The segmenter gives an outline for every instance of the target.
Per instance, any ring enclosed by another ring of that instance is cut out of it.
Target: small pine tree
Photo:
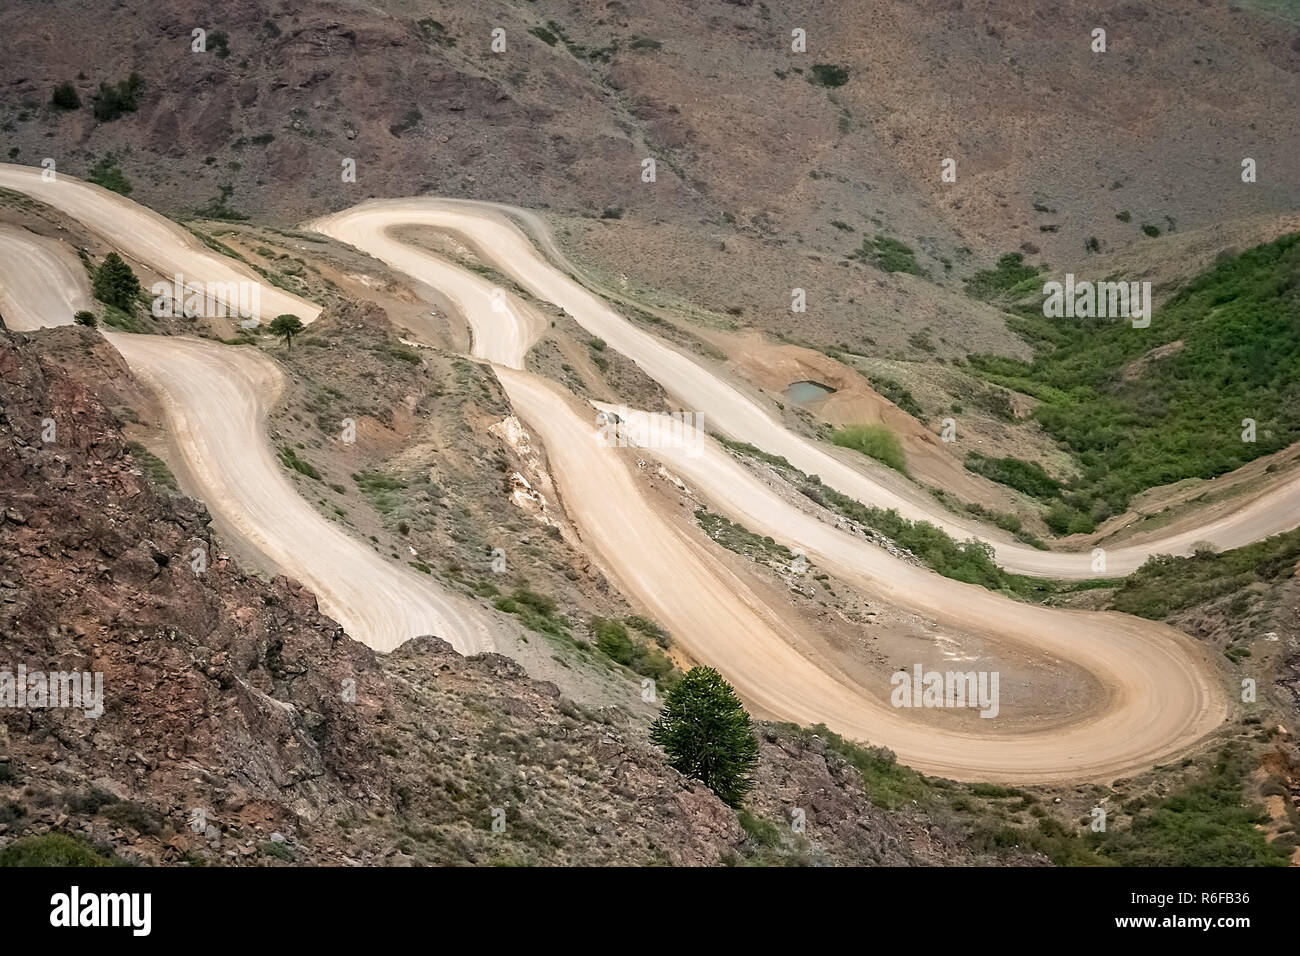
[[[94,313],[84,310],[78,310],[74,316],[74,322],[78,325],[94,328],[97,324],[97,319]]]
[[[296,315],[290,314],[281,314],[272,321],[269,327],[271,334],[284,338],[286,342],[286,347],[291,350],[292,337],[304,330],[304,325]]]
[[[73,110],[81,108],[81,101],[79,95],[74,85],[70,82],[64,82],[55,87],[52,97],[52,105],[56,108],[63,110]]]
[[[121,309],[129,311],[133,301],[140,291],[141,286],[138,279],[130,268],[115,252],[110,252],[96,272],[93,284],[93,293],[97,299]]]
[[[728,682],[712,667],[694,667],[667,693],[663,710],[651,728],[650,739],[664,749],[672,766],[680,772],[703,782],[730,806],[737,807],[753,785],[750,775],[758,761],[758,745],[752,731],[750,717]]]

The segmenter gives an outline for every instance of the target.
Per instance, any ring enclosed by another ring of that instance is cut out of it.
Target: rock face
[[[75,709],[0,708],[0,850],[17,838],[67,831],[127,860],[147,863],[318,864],[518,863],[711,865],[752,859],[756,840],[711,792],[674,771],[628,715],[619,709],[586,711],[500,654],[463,658],[437,637],[418,637],[380,658],[319,612],[313,595],[290,579],[257,579],[221,553],[202,504],[157,488],[132,455],[108,407],[26,338],[0,329],[0,671],[77,671],[103,674],[104,710],[96,720]],[[751,810],[781,827],[793,806],[806,810],[808,835],[784,837],[762,862],[906,864],[973,861],[955,835],[935,834],[916,818],[884,812],[870,803],[859,774],[805,732],[760,724],[762,758]],[[94,348],[97,332],[57,330],[64,353]]]
[[[0,497],[5,507],[0,529],[0,626],[1,666],[102,672],[106,711],[97,721],[66,710],[2,710],[7,751],[41,792],[98,781],[118,796],[145,798],[162,817],[183,825],[193,808],[212,813],[265,802],[267,823],[293,827],[290,805],[320,806],[347,796],[382,805],[393,799],[379,769],[373,727],[390,705],[374,655],[318,612],[313,595],[283,577],[266,583],[241,573],[214,545],[203,505],[156,491],[127,451],[121,434],[102,403],[60,371],[37,360],[6,334],[0,341]],[[355,703],[342,700],[342,681],[355,681]]]

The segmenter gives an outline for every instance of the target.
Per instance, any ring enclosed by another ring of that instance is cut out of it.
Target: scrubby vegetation
[[[860,772],[872,803],[885,809],[896,809],[914,801],[925,800],[931,785],[923,775],[909,767],[897,763],[894,753],[885,748],[867,746],[847,740],[821,723],[808,729],[823,740],[828,750],[838,755]]]
[[[431,18],[422,18],[417,24],[426,40],[448,48],[456,45],[456,39],[448,33],[446,27],[440,22]]]
[[[132,191],[132,187],[114,156],[108,155],[97,161],[89,170],[86,177],[87,181],[128,197]]]
[[[287,444],[280,448],[278,457],[285,466],[297,472],[315,480],[322,480],[321,473],[311,464],[298,456],[296,450]]]
[[[1125,866],[1219,867],[1224,866],[1286,866],[1291,848],[1270,844],[1256,825],[1268,819],[1261,806],[1243,806],[1245,762],[1241,752],[1228,746],[1222,750],[1211,767],[1194,783],[1151,806],[1138,809],[1130,826],[1097,836],[1097,851],[1106,859]]]
[[[400,479],[380,472],[370,471],[363,471],[352,474],[352,478],[362,492],[370,501],[373,507],[382,514],[389,514],[397,504],[393,492],[406,487],[406,483]]]
[[[92,845],[77,837],[62,833],[52,832],[46,834],[19,838],[0,851],[0,867],[106,867],[116,865],[113,859],[102,854]]]
[[[1148,330],[1110,319],[1049,320],[1036,308],[1024,308],[1013,323],[1038,353],[1031,363],[999,356],[972,356],[971,366],[992,381],[1042,400],[1033,415],[1047,432],[1073,452],[1083,467],[1082,475],[1068,486],[1051,525],[1085,531],[1124,509],[1137,492],[1190,477],[1211,478],[1300,440],[1300,234],[1292,234],[1222,262],[1188,284],[1154,314]],[[1135,361],[1159,346],[1172,346],[1132,374],[1125,374]],[[1255,441],[1242,440],[1245,419],[1256,422]]]
[[[913,396],[911,392],[895,380],[881,376],[868,376],[869,381],[874,390],[906,412],[916,418],[923,419],[925,413]]]
[[[1000,297],[1017,298],[1022,293],[1036,286],[1040,272],[1038,267],[1025,264],[1021,253],[1013,252],[1002,256],[993,269],[979,271],[965,280],[965,290],[971,297],[985,301]]]
[[[55,108],[62,110],[75,110],[80,108],[81,104],[79,93],[71,82],[63,82],[56,86],[52,94],[51,103]]]
[[[853,498],[823,484],[817,476],[807,476],[782,457],[768,454],[747,443],[733,441],[714,435],[715,439],[732,450],[766,461],[784,472],[810,500],[879,533],[913,555],[926,566],[947,577],[1034,600],[1043,600],[1053,595],[1112,585],[1109,581],[1101,580],[1067,583],[1010,574],[999,567],[993,559],[991,546],[975,540],[958,542],[941,529],[927,522],[911,522],[894,510],[867,506]],[[773,541],[773,547],[789,555],[789,549]],[[726,539],[710,534],[723,543]],[[728,522],[729,528],[741,528]]]
[[[920,276],[927,276],[926,272],[916,260],[914,250],[905,243],[887,236],[879,235],[873,238],[864,236],[861,246],[849,255],[849,259],[862,259],[872,263],[885,272],[902,272]]]
[[[531,590],[525,587],[519,587],[509,596],[499,598],[493,603],[497,609],[517,616],[525,627],[535,632],[568,641],[572,640],[566,621],[558,612],[558,604],[554,598]]]
[[[247,220],[248,216],[236,210],[229,205],[229,200],[233,192],[233,185],[223,183],[220,187],[220,194],[210,199],[206,205],[195,210],[195,216],[198,218],[225,221],[240,221]]]
[[[967,452],[965,467],[970,471],[1039,499],[1049,499],[1059,497],[1061,484],[1050,476],[1037,462],[1030,462],[1012,457],[987,457],[978,452]]]
[[[126,447],[145,473],[154,484],[169,491],[178,491],[178,484],[174,475],[164,461],[155,455],[138,442],[129,442]]]
[[[1163,619],[1178,611],[1236,593],[1246,593],[1259,584],[1269,584],[1294,577],[1300,557],[1300,529],[1219,554],[1207,549],[1186,557],[1163,555],[1154,556],[1127,578],[1111,600],[1115,609],[1153,619]]]
[[[657,646],[640,636],[632,634],[624,623],[601,617],[593,617],[590,626],[596,648],[612,660],[643,676],[652,678],[661,689],[672,686],[675,671],[673,663]]]
[[[112,121],[129,112],[134,112],[138,107],[138,98],[143,86],[143,81],[137,73],[132,72],[128,78],[113,85],[101,83],[98,92],[92,97],[92,110],[94,117],[102,122]]]
[[[815,85],[831,88],[844,86],[849,81],[849,72],[847,68],[831,64],[814,64],[811,69],[808,78]]]
[[[838,429],[832,434],[832,439],[836,445],[851,448],[877,460],[904,474],[908,474],[906,459],[901,443],[896,435],[885,426],[855,425]]]

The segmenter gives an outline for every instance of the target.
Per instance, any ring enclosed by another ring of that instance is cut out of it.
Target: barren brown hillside
[[[1300,149],[1292,113],[1300,68],[1300,35],[1295,24],[1220,2],[1086,3],[1076,0],[1039,7],[1001,0],[902,3],[854,0],[781,5],[730,0],[624,2],[486,2],[445,12],[408,0],[309,3],[239,0],[219,7],[187,0],[147,4],[59,0],[0,9],[0,120],[6,152],[31,165],[48,156],[78,175],[106,154],[116,153],[140,201],[185,214],[230,190],[228,209],[291,220],[373,196],[427,192],[495,199],[590,216],[621,209],[625,218],[690,223],[704,219],[777,242],[842,253],[879,231],[916,246],[921,266],[942,279],[947,258],[960,273],[966,260],[1029,244],[1053,260],[1078,253],[1088,235],[1110,248],[1141,241],[1140,224],[1179,229],[1294,207]],[[134,69],[145,80],[137,111],[110,122],[96,122],[88,104],[99,83],[121,81]],[[66,79],[79,88],[83,108],[62,113],[49,105],[53,86]],[[816,63],[844,67],[848,81],[833,89],[810,82]],[[1245,155],[1258,161],[1259,182],[1241,184],[1238,164]],[[957,160],[957,183],[941,184],[938,165],[945,156]],[[190,53],[191,30],[208,30],[209,53]],[[658,157],[657,183],[642,184],[640,161]],[[1108,53],[1090,52],[1090,30],[1106,28]],[[357,183],[341,182],[342,158],[357,160]],[[794,28],[807,31],[807,53],[789,51]],[[494,28],[505,30],[505,51],[490,50]]]

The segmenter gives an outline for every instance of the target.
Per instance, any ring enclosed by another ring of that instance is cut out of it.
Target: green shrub
[[[927,801],[931,794],[930,783],[921,773],[897,763],[895,754],[885,748],[871,747],[847,740],[821,723],[802,732],[814,734],[823,741],[827,751],[838,755],[860,772],[868,794],[873,804],[886,809],[895,809],[911,803]]]
[[[91,167],[86,176],[87,181],[125,196],[129,196],[133,188],[114,157],[110,155],[102,158]]]
[[[766,819],[758,817],[747,810],[741,809],[737,816],[738,821],[748,836],[761,846],[768,847],[774,847],[780,844],[780,830],[775,824]]]
[[[1244,805],[1244,781],[1247,770],[1242,753],[1231,747],[1224,747],[1211,767],[1189,786],[1139,812],[1128,828],[1107,833],[1098,850],[1107,858],[1126,866],[1226,867],[1231,866],[1286,866],[1290,855],[1289,848],[1269,844],[1259,826],[1268,819],[1262,807]]]
[[[112,867],[116,861],[103,855],[90,844],[79,838],[63,833],[52,832],[43,835],[19,838],[0,851],[0,867]]]
[[[674,671],[672,661],[654,645],[649,645],[633,637],[624,625],[616,621],[594,616],[589,627],[598,650],[609,658],[643,676],[651,677],[658,682],[670,681]]]
[[[442,23],[431,18],[425,18],[416,22],[425,38],[430,41],[446,47],[456,46],[456,39],[449,34]]]
[[[863,425],[855,425],[838,429],[832,434],[832,439],[836,445],[850,448],[875,459],[904,474],[908,473],[904,452],[901,443],[895,434],[885,426]]]
[[[1036,282],[1040,272],[1038,267],[1025,264],[1021,253],[1013,252],[1002,256],[993,269],[979,271],[965,280],[965,291],[971,297],[985,301],[1004,296],[1010,296],[1014,290],[1025,287],[1032,281]]]
[[[279,458],[286,467],[315,480],[322,480],[321,473],[312,465],[298,456],[296,451],[291,446],[285,445],[280,448]]]
[[[869,376],[869,381],[874,390],[912,416],[919,419],[924,418],[924,411],[915,399],[910,391],[894,380],[881,376]]]
[[[1153,556],[1136,571],[1124,579],[1123,585],[1112,597],[1112,606],[1118,610],[1153,619],[1164,619],[1181,610],[1234,594],[1248,594],[1261,584],[1267,585],[1291,579],[1300,560],[1300,529],[1268,538],[1240,548],[1218,553],[1204,550],[1187,557],[1164,555]]]
[[[829,64],[814,64],[810,70],[809,81],[816,85],[831,88],[844,86],[849,81],[849,72],[847,68]]]
[[[1061,484],[1050,476],[1037,462],[1031,462],[1011,457],[990,458],[973,451],[967,454],[965,461],[966,468],[991,480],[1008,486],[1036,498],[1047,499],[1060,497]]]
[[[65,82],[56,86],[53,92],[51,102],[54,107],[61,110],[75,110],[80,108],[81,104],[79,93],[71,82]]]
[[[141,465],[142,469],[154,484],[173,492],[180,490],[176,478],[164,461],[152,453],[143,445],[137,442],[128,442],[127,449],[135,460]]]
[[[885,272],[902,272],[919,276],[926,276],[926,272],[916,260],[913,249],[905,243],[887,236],[879,235],[874,238],[864,237],[861,246],[849,257],[868,260]]]
[[[229,57],[230,53],[228,35],[222,31],[216,31],[209,34],[207,38],[207,47],[220,59],[225,59]]]
[[[92,112],[96,119],[102,122],[112,121],[129,112],[134,112],[138,107],[138,97],[144,83],[137,73],[132,72],[127,79],[113,85],[101,83],[98,92],[92,97]]]

